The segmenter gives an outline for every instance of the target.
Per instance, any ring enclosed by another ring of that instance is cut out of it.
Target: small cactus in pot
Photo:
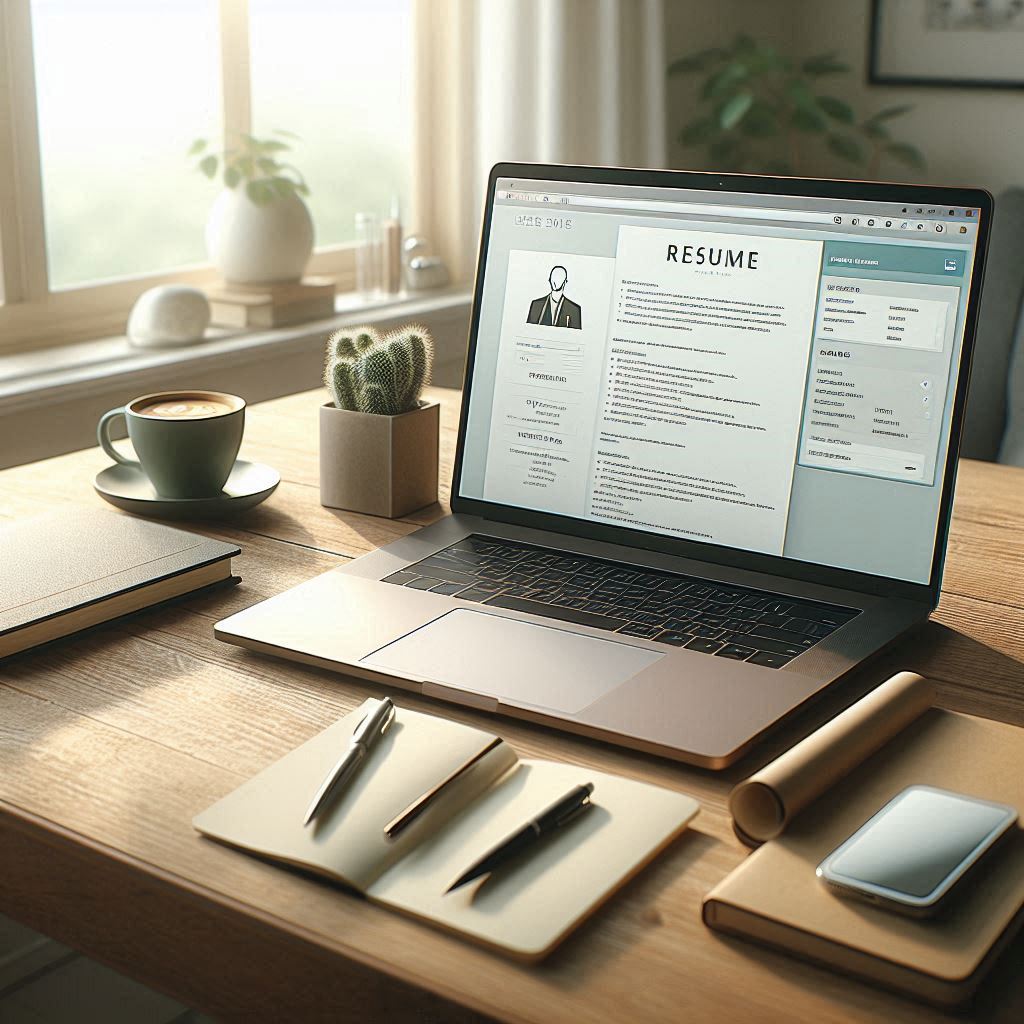
[[[439,404],[422,400],[422,390],[430,381],[434,348],[427,330],[412,325],[383,335],[370,326],[336,331],[327,341],[323,382],[333,398],[320,408],[320,484],[322,505],[395,518],[437,501]]]
[[[336,332],[328,339],[324,381],[331,392],[336,408],[381,415],[399,415],[419,408],[422,388],[429,383],[433,357],[433,346],[428,332],[419,326],[409,326],[381,337],[373,327],[364,327],[353,331],[343,330]]]

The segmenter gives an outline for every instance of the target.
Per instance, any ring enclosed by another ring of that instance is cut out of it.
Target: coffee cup
[[[159,495],[168,498],[200,498],[213,496],[221,492],[235,463],[244,430],[245,401],[237,396],[218,392],[194,390],[178,390],[145,395],[104,414],[97,425],[97,438],[104,451],[118,463],[140,469],[150,480]],[[139,460],[128,459],[115,449],[110,438],[111,427],[118,417],[124,417],[128,434]]]

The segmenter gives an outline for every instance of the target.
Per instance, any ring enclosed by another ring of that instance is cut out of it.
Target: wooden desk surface
[[[441,505],[394,523],[319,506],[316,416],[321,394],[313,391],[251,408],[242,455],[279,467],[284,481],[270,501],[229,524],[199,523],[187,527],[241,545],[240,587],[126,620],[0,665],[0,910],[214,1015],[237,1020],[462,1020],[488,1016],[509,1021],[920,1021],[942,1019],[926,1007],[759,947],[707,931],[700,920],[700,898],[746,855],[732,835],[724,801],[731,785],[814,726],[807,717],[726,773],[716,774],[400,693],[406,705],[501,731],[519,751],[622,773],[689,792],[703,804],[693,828],[539,967],[523,967],[324,885],[203,840],[190,828],[193,815],[380,689],[344,677],[245,652],[213,640],[212,622],[418,528],[443,514]],[[961,467],[943,600],[934,620],[839,690],[831,711],[850,701],[858,687],[903,667],[935,678],[945,706],[1024,725],[1024,471],[967,461]],[[97,507],[91,478],[108,460],[96,449],[0,472],[0,519],[9,520],[57,507]],[[1024,939],[1003,957],[972,1010],[974,1020],[1024,1020]],[[450,479],[459,394],[436,390],[443,402],[442,481]]]

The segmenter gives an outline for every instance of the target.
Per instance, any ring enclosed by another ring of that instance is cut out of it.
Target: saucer
[[[213,496],[197,498],[169,498],[158,495],[149,479],[139,467],[117,464],[109,466],[97,474],[94,483],[95,491],[106,501],[128,512],[163,518],[197,519],[219,517],[239,513],[259,504],[272,494],[280,482],[280,474],[269,466],[237,460],[221,493]]]

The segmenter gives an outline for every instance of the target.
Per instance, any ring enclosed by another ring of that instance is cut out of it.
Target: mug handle
[[[104,413],[97,425],[97,439],[106,454],[116,462],[125,465],[141,468],[141,463],[137,460],[126,458],[115,449],[109,435],[112,423],[115,418],[127,416],[125,407],[120,407]]]

